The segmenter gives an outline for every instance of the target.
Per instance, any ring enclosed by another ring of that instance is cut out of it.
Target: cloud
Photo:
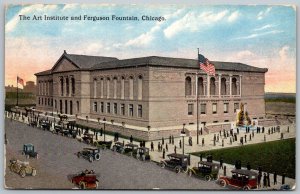
[[[152,27],[150,31],[142,34],[136,38],[130,40],[125,43],[125,46],[131,46],[140,47],[149,45],[154,39],[155,37],[154,38],[154,33],[160,30],[160,27],[156,25],[153,27]],[[122,45],[118,45],[116,46],[120,46]]]
[[[269,31],[261,33],[255,33],[245,36],[238,37],[233,39],[233,40],[246,39],[250,39],[258,37],[263,36],[270,34],[276,34],[284,32],[285,31],[273,30],[271,31]]]
[[[238,11],[236,11],[232,13],[231,14],[228,18],[228,21],[231,22],[235,21],[238,17],[240,15]]]
[[[31,13],[35,13],[40,12],[38,13],[44,12],[42,13],[49,11],[49,10],[53,10],[57,8],[57,5],[47,5],[39,4],[36,4],[32,5],[26,6],[19,11],[11,20],[7,22],[5,26],[5,30],[6,32],[10,32],[13,31],[19,22],[20,20],[19,15],[29,15]]]
[[[260,20],[262,19],[271,11],[272,7],[267,8],[265,11],[260,11],[257,16],[257,19]]]
[[[75,9],[76,8],[78,7],[78,4],[67,4],[63,7],[62,11]]]
[[[262,27],[256,28],[255,27],[254,31],[259,31],[270,28],[275,27],[275,25],[269,24],[263,26]]]
[[[210,11],[204,12],[200,14],[198,14],[194,12],[188,12],[185,16],[178,20],[174,22],[164,30],[164,34],[166,38],[171,38],[177,34],[183,31],[188,31],[193,32],[198,30],[201,26],[206,25],[212,24],[219,21],[223,18],[228,14],[228,9],[217,13],[214,13]]]
[[[244,60],[245,59],[254,57],[256,55],[254,53],[248,50],[243,50],[245,51],[239,51],[236,55],[238,60]]]
[[[280,49],[279,54],[281,62],[286,62],[288,58],[287,55],[288,55],[289,47],[290,46],[284,46]]]

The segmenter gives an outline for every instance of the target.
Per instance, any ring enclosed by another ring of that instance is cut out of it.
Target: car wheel
[[[90,163],[91,162],[93,162],[93,157],[91,155],[89,158]]]
[[[35,176],[36,176],[37,172],[37,171],[34,167],[32,170],[32,174],[30,175]]]
[[[223,187],[225,187],[227,184],[225,180],[220,180],[220,185]]]
[[[191,177],[193,173],[192,170],[188,170],[188,171],[187,175]]]
[[[178,167],[175,167],[175,171],[176,173],[180,173],[181,170],[180,167],[176,166]]]
[[[244,185],[243,190],[249,190],[251,189],[247,186],[245,186]]]
[[[206,181],[210,181],[211,179],[212,178],[208,175],[205,175],[205,179]]]
[[[80,189],[86,189],[86,185],[85,182],[81,181],[79,184]]]
[[[161,162],[160,161],[160,166],[161,168],[165,168],[165,163]]]
[[[25,155],[25,153],[26,152],[22,151],[22,155]]]
[[[19,173],[22,178],[24,178],[26,175],[25,169],[21,169]]]
[[[94,158],[95,156],[95,160],[98,160],[96,161],[100,160],[100,154],[96,153],[98,154],[95,154]]]

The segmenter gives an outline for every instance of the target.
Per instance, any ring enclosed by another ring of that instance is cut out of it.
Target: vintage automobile
[[[45,120],[41,120],[40,123],[40,125],[43,130],[47,130],[50,131],[51,125],[49,124],[51,123]]]
[[[224,187],[228,186],[226,185],[241,189],[245,190],[256,189],[258,185],[257,180],[257,176],[259,175],[255,172],[250,170],[240,169],[235,169],[231,171],[232,173],[232,177],[220,177],[219,180],[219,184]]]
[[[171,153],[173,154],[169,154],[166,156],[170,159],[166,160],[162,160],[159,164],[162,168],[166,168],[165,167],[169,168],[173,170],[175,170],[176,173],[183,172],[187,172],[188,168],[188,166],[190,163],[190,156],[188,155],[179,154],[175,153]]]
[[[29,122],[29,126],[33,127],[37,127],[37,122],[33,120]]]
[[[59,121],[58,123],[54,125],[54,131],[53,129],[52,133],[56,133],[57,134],[62,133],[63,129],[63,125],[62,122]]]
[[[38,154],[39,153],[35,152],[34,145],[30,144],[24,144],[23,147],[22,155],[25,155],[27,159],[28,158],[34,158],[38,159]]]
[[[93,170],[90,171],[86,170],[81,172],[80,172],[74,175],[71,175],[71,182],[76,185],[79,186],[80,189],[97,189],[99,183],[99,179],[98,181],[97,176]]]
[[[75,139],[77,135],[77,131],[72,129],[67,129],[62,131],[63,135],[69,137],[73,137]]]
[[[83,142],[87,144],[92,144],[93,142],[93,134],[89,134],[87,133],[82,136],[84,137],[80,137],[77,139],[81,142]]]
[[[24,162],[19,160],[13,159],[11,160],[10,161],[9,167],[11,171],[16,173],[20,175],[23,179],[26,175],[36,176],[37,172],[37,171],[33,166],[32,168],[29,164],[29,162]]]
[[[78,158],[82,157],[87,159],[91,162],[93,162],[95,160],[99,161],[100,159],[100,149],[98,148],[84,148],[82,151],[78,152],[77,151],[77,156]]]
[[[149,148],[145,147],[138,147],[136,152],[134,152],[134,157],[135,157],[139,160],[146,161],[150,161],[150,159]]]
[[[200,178],[204,178],[206,181],[215,180],[219,177],[218,176],[220,165],[212,162],[206,161],[202,161],[198,162],[198,167],[189,168],[188,171],[188,175],[191,176],[193,175]]]
[[[132,156],[136,155],[137,150],[138,146],[138,145],[130,143],[129,143],[125,145],[123,154],[130,156]]]
[[[115,152],[122,153],[123,155],[124,151],[124,148],[125,150],[123,143],[119,142],[115,142],[115,143],[112,148],[113,151]]]
[[[100,148],[105,149],[103,150],[110,149],[111,149],[112,141],[99,141],[95,140],[93,143],[94,146]]]

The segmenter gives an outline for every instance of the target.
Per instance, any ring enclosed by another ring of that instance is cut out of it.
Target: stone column
[[[64,96],[67,96],[67,78],[69,77],[65,76],[64,83],[65,84],[64,91]]]
[[[239,93],[240,97],[242,93],[242,75],[239,75],[240,79],[239,88],[240,86],[239,91],[240,89]]]
[[[210,95],[210,77],[211,76],[207,75],[207,97],[211,96]]]
[[[229,78],[230,78],[229,83],[230,93],[229,94],[231,98],[232,94],[232,75],[230,73]]]
[[[69,76],[69,95],[71,98],[72,94],[72,77],[74,76]]]
[[[219,94],[219,98],[221,98],[221,78],[222,74],[219,74],[219,85],[218,83],[219,87],[218,90]]]

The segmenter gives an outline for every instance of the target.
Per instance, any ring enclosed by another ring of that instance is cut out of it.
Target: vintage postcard
[[[89,4],[36,4],[6,5],[5,16],[5,126],[4,185],[6,189],[87,189],[110,190],[288,190],[294,190],[296,185],[296,50],[296,5],[166,5],[151,4],[145,5]]]

